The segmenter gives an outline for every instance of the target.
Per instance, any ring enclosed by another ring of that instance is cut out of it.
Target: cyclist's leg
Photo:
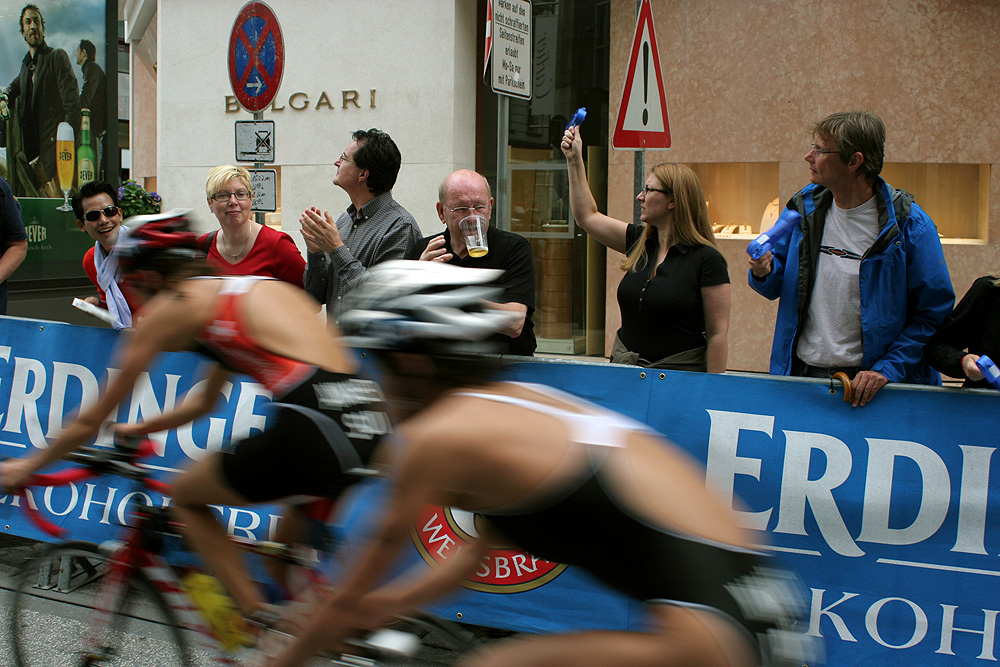
[[[229,451],[203,460],[178,479],[174,486],[174,503],[178,517],[185,522],[193,544],[203,555],[245,615],[250,616],[264,605],[263,593],[249,578],[238,547],[230,541],[208,504],[243,505],[276,501],[300,495],[334,497],[354,479],[342,472],[345,467],[340,460],[345,454],[331,446],[331,438],[340,437],[339,445],[358,458],[346,437],[334,422],[320,413],[295,406],[285,406],[280,411],[273,427],[240,441]]]
[[[283,507],[280,519],[272,537],[273,541],[281,544],[292,545],[304,542],[309,526],[309,520],[298,504],[288,504]],[[266,559],[264,564],[270,577],[281,586],[285,591],[289,590],[288,580],[289,565],[286,561],[277,559]]]
[[[224,586],[244,615],[249,615],[262,607],[264,600],[260,590],[251,580],[243,561],[241,550],[230,538],[209,505],[216,504],[239,506],[248,504],[248,500],[230,487],[223,477],[221,466],[221,455],[216,454],[199,462],[176,481],[173,488],[173,504],[175,515],[184,524],[189,543],[195,547]]]
[[[649,632],[599,631],[539,636],[523,636],[496,643],[480,650],[457,663],[461,667],[497,667],[511,665],[522,667],[561,667],[568,664],[577,667],[603,667],[607,665],[620,665],[624,667],[750,667],[759,663],[747,640],[727,622],[706,612],[697,612],[677,607],[653,609],[659,621]]]

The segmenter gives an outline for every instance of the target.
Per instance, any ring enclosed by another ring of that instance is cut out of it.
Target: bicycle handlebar
[[[29,483],[15,494],[22,497],[26,496],[25,490],[30,486],[39,487],[56,487],[88,479],[105,473],[109,473],[138,480],[146,488],[168,496],[171,494],[171,485],[150,477],[148,473],[137,466],[136,461],[153,454],[153,442],[147,438],[131,437],[116,437],[113,449],[87,447],[66,457],[69,461],[80,464],[81,467],[62,470],[52,473],[34,474]],[[62,539],[68,531],[42,516],[38,509],[25,502],[22,507],[31,522],[40,530],[58,539]]]

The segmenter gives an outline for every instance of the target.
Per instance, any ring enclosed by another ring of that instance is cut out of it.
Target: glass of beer
[[[69,194],[72,188],[75,169],[75,137],[73,128],[69,123],[60,122],[57,129],[56,145],[57,155],[57,174],[60,187],[64,194],[64,203],[55,210],[64,211],[73,211],[69,199]]]
[[[464,237],[466,247],[468,252],[471,257],[480,257],[488,254],[487,233],[487,221],[485,217],[481,215],[473,214],[462,219],[459,223],[459,227]]]

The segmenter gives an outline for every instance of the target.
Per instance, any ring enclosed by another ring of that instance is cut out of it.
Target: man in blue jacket
[[[940,375],[925,363],[921,349],[953,308],[954,294],[936,227],[911,194],[891,187],[879,175],[883,165],[885,126],[875,114],[857,111],[836,113],[818,122],[813,129],[813,143],[805,158],[809,166],[811,183],[791,198],[786,206],[802,215],[802,223],[760,259],[749,261],[748,283],[753,289],[770,299],[780,298],[770,363],[770,374],[825,377],[842,370],[852,378],[853,406],[864,405],[888,382],[940,384]]]

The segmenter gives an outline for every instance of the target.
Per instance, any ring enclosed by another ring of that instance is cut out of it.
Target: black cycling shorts
[[[385,415],[386,405],[379,401],[359,402],[344,409],[324,409],[312,399],[312,387],[319,384],[356,383],[356,377],[318,370],[311,378],[282,397],[299,399],[291,403],[277,403],[278,413],[276,422],[271,428],[240,441],[222,457],[222,475],[228,485],[252,503],[266,502],[297,495],[311,495],[336,498],[349,486],[362,478],[349,472],[350,468],[366,466],[379,439],[378,435],[349,438],[344,431],[343,415],[361,411],[374,412]]]

